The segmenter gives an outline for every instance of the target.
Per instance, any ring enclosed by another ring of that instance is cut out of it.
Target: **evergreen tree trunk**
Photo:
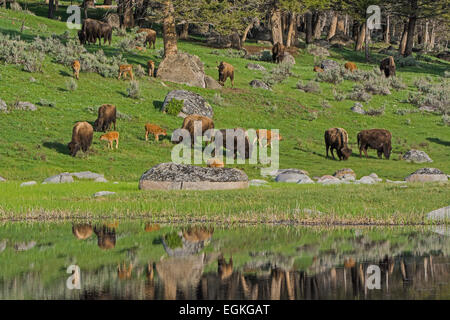
[[[186,22],[182,25],[182,28],[179,38],[185,40],[187,40],[189,37],[189,24],[190,23]]]
[[[289,24],[287,37],[286,42],[286,46],[289,47],[292,45],[294,34],[294,27],[296,23],[296,17],[295,13],[291,13],[290,20]]]
[[[178,53],[177,44],[177,37],[175,24],[174,13],[174,9],[173,4],[171,0],[164,0],[164,10],[163,29],[164,51],[164,57]]]
[[[406,21],[404,24],[404,27],[400,42],[399,47],[399,51],[402,56],[405,52],[406,42],[408,30],[408,24]]]
[[[270,19],[272,36],[272,40],[273,44],[275,44],[279,42],[283,45],[283,38],[281,20],[281,10],[277,8],[274,8],[271,13]]]
[[[333,16],[332,17],[330,26],[327,37],[326,39],[329,40],[335,35],[338,21],[338,17],[336,12],[333,12]]]
[[[366,62],[368,62],[370,57],[369,54],[369,47],[370,35],[370,31],[366,23],[364,23],[365,31],[365,56]]]
[[[408,27],[408,29],[406,43],[404,54],[405,58],[406,57],[412,54],[412,49],[414,45],[415,26],[417,20],[415,16],[409,18]]]
[[[435,45],[435,21],[432,21],[431,26],[431,31],[430,36],[429,47],[430,49],[434,49]]]
[[[323,18],[321,13],[320,12],[316,12],[314,16],[313,34],[313,38],[316,39],[320,39],[321,35]]]
[[[118,12],[120,19],[120,26],[121,28],[126,27],[124,28],[130,27],[128,28],[134,27],[135,21],[134,23],[133,5],[132,0],[119,0],[118,5]]]
[[[49,20],[54,18],[54,0],[49,0],[48,15]],[[5,2],[6,4],[6,0],[4,0]]]
[[[311,12],[307,12],[305,15],[305,26],[306,40],[306,44],[309,44],[313,42],[312,27],[312,14]]]
[[[384,42],[387,44],[391,43],[390,42],[390,17],[388,14],[386,17],[386,27],[384,37]]]
[[[361,51],[365,42],[366,34],[366,22],[362,23],[358,31],[357,38],[355,45],[355,51]]]
[[[424,34],[423,33],[424,40],[423,38],[424,44],[424,46],[427,51],[429,44],[429,22],[427,21],[425,21],[423,29],[424,30],[423,32]]]
[[[346,14],[346,16],[345,19],[343,19],[338,17],[338,19],[336,27],[337,30],[334,32],[342,33],[346,34],[346,19],[348,18]]]

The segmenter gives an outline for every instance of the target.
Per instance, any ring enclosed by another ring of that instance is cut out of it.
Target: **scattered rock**
[[[48,178],[44,180],[43,184],[52,183],[70,183],[74,182],[74,180],[70,173],[65,172]]]
[[[366,184],[374,184],[377,182],[370,176],[363,176],[363,177],[356,181],[355,182],[355,183]]]
[[[296,62],[295,59],[290,53],[286,52],[285,53],[281,61],[283,63],[291,65],[295,65]]]
[[[99,197],[112,195],[116,194],[115,192],[107,191],[100,191],[96,193],[92,196],[97,197]]]
[[[221,89],[222,87],[215,79],[210,76],[206,75],[205,76],[205,87],[209,89]]]
[[[37,81],[36,80],[34,77],[31,77],[30,76],[29,81],[33,83]]]
[[[387,183],[401,184],[408,183],[405,181],[394,181],[387,179],[386,180]]]
[[[35,185],[38,183],[35,181],[30,181],[26,182],[23,182],[20,186],[20,187],[29,186]]]
[[[95,180],[96,179],[102,177],[104,178],[104,175],[91,172],[92,171],[82,171],[84,172],[79,172],[71,173],[70,175],[79,179]]]
[[[233,168],[212,168],[181,164],[177,164],[170,162],[156,165],[143,174],[139,182],[139,188],[145,190],[152,189],[175,190],[216,190],[235,189],[248,188],[248,177],[243,171]]]
[[[352,111],[359,114],[366,114],[366,112],[363,108],[363,105],[360,103],[358,102],[357,101],[351,109],[351,111]]]
[[[116,181],[114,182],[112,183],[114,184],[118,184],[120,183]]]
[[[8,112],[7,105],[1,98],[0,101],[0,112]]]
[[[376,182],[382,182],[382,179],[378,177],[379,176],[375,173],[372,173],[368,176],[370,177]]]
[[[31,249],[36,246],[36,241],[32,241],[34,240],[31,241],[27,243],[24,242],[20,243],[16,243],[14,246],[15,250],[18,251],[26,251]]]
[[[340,67],[339,63],[333,60],[328,59],[324,59],[326,60],[321,61],[320,66],[324,71],[336,69],[339,69]]]
[[[252,70],[265,71],[266,69],[265,67],[259,64],[252,63],[248,63],[246,67],[250,70]]]
[[[249,183],[250,186],[262,186],[267,185],[268,182],[266,180],[258,179],[252,179],[254,180],[250,180]]]
[[[187,54],[189,53],[178,53],[173,55],[169,55],[162,60],[157,71],[157,77],[164,81],[169,81],[182,84],[204,88],[206,87],[205,82],[204,66],[198,56]]]
[[[321,177],[320,177],[317,182],[324,185],[333,184],[349,183],[348,181],[339,179],[333,176],[329,175],[325,175]]]
[[[433,162],[433,160],[423,151],[412,149],[404,154],[402,157],[403,160],[411,162],[420,163],[429,162]]]
[[[274,170],[269,173],[270,176],[274,178],[280,174],[283,173],[294,173],[306,175],[310,175],[309,174],[307,171],[303,170],[290,168],[291,169],[280,169]]]
[[[450,219],[450,206],[448,206],[430,212],[427,214],[427,218],[434,220],[439,220]]]
[[[310,184],[315,182],[310,178],[310,177],[306,175],[302,175],[298,181],[297,180],[297,184]]]
[[[271,88],[264,82],[260,80],[254,79],[256,80],[253,80],[249,83],[251,87],[256,88],[260,88],[266,90],[271,90]]]
[[[165,112],[167,104],[173,99],[181,100],[185,101],[179,115],[177,115],[184,118],[188,115],[197,114],[202,115],[213,119],[213,109],[205,99],[201,96],[195,93],[189,91],[183,90],[173,90],[168,93],[165,98],[161,111]]]
[[[0,253],[4,251],[6,249],[7,241],[8,243],[7,239],[3,239],[5,240],[0,241]]]
[[[333,174],[333,176],[339,179],[346,180],[354,180],[356,179],[356,175],[354,171],[350,168],[344,168],[337,171]]]
[[[434,168],[422,168],[405,177],[405,181],[410,182],[431,182],[444,181],[448,181],[448,176],[438,169]]]
[[[297,183],[302,184],[314,183],[307,175],[295,172],[284,172],[279,174],[278,174],[275,179],[276,182]]]
[[[103,177],[99,177],[95,179],[94,182],[98,182],[105,183],[109,181]]]
[[[29,102],[21,102],[19,101],[14,104],[13,108],[17,110],[32,111],[36,111],[37,109],[37,107],[33,104]]]
[[[6,179],[0,176],[0,182],[5,182],[6,180]]]

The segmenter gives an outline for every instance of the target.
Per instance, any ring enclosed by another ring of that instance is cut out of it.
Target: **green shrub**
[[[356,84],[353,88],[353,90],[347,97],[348,99],[356,101],[367,102],[372,98],[372,95],[371,94],[366,92],[364,86],[360,84]]]
[[[322,72],[318,72],[316,76],[316,80],[320,82],[326,82],[330,83],[335,84],[335,85],[340,83],[344,80],[340,73],[333,69],[334,70],[326,70]]]
[[[66,81],[66,87],[68,91],[74,91],[76,90],[78,86],[76,80],[72,78],[70,78],[70,79]]]
[[[131,79],[129,87],[127,89],[127,93],[128,97],[135,99],[138,99],[140,96],[140,91],[139,82]]]
[[[313,81],[310,81],[305,84],[300,80],[299,81],[297,84],[297,88],[302,91],[312,93],[316,93],[321,91],[320,87],[317,82]]]
[[[290,76],[292,75],[291,69],[291,65],[286,63],[280,63],[270,71],[265,71],[263,77],[262,81],[264,82],[270,87],[278,83],[280,83]]]
[[[184,100],[181,100],[173,99],[169,101],[166,107],[166,112],[170,115],[177,116],[181,111],[184,105]]]

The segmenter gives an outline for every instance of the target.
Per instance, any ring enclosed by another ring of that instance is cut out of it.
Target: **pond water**
[[[450,299],[450,244],[449,227],[314,227],[271,225],[250,226],[192,225],[163,225],[142,221],[83,221],[78,223],[68,222],[50,222],[42,223],[8,222],[0,224],[0,299],[190,299],[199,300],[232,299],[265,300],[280,299]]]

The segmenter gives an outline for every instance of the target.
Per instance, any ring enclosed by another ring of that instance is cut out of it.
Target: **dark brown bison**
[[[285,49],[284,45],[279,42],[278,42],[272,46],[272,59],[274,63],[279,63],[283,60],[285,51]]]
[[[201,134],[203,135],[206,131],[210,129],[214,129],[214,124],[213,120],[205,116],[193,114],[186,117],[183,121],[182,128],[180,129],[184,129],[188,131],[190,135],[191,139],[191,146],[193,146],[195,141],[194,131],[195,127],[195,122],[197,121],[201,122]],[[177,143],[180,143],[182,140],[181,136]]]
[[[101,44],[101,28],[100,21],[98,21],[94,19],[85,19],[83,22],[81,32],[81,37],[79,33],[80,42],[81,42],[81,38],[83,38],[85,43],[86,43],[86,41],[90,43],[96,43],[96,42],[98,38]]]
[[[357,136],[357,140],[359,148],[360,157],[362,157],[361,151],[364,151],[366,158],[368,158],[367,150],[369,147],[377,150],[378,157],[381,159],[384,153],[385,158],[389,159],[392,149],[391,142],[392,134],[388,130],[382,129],[371,129],[369,130],[364,130],[359,132]]]
[[[94,233],[97,235],[98,239],[98,247],[105,250],[111,249],[115,247],[116,243],[116,233],[114,228],[111,228],[105,225],[101,226],[103,227],[94,227]]]
[[[339,160],[347,160],[352,153],[352,149],[348,148],[348,135],[345,129],[341,128],[331,128],[326,130],[324,135],[326,147],[326,156],[328,159],[328,150],[330,149],[333,159],[335,159],[333,151],[335,149],[337,153]]]
[[[86,37],[85,33],[81,30],[79,30],[78,33],[78,37],[81,45],[87,44],[86,43]]]
[[[105,39],[104,40],[104,43],[105,45],[107,40],[110,46],[111,45],[112,37],[112,26],[107,23],[99,21],[100,25],[100,39],[99,37],[100,44],[101,46],[101,38]]]
[[[73,126],[72,141],[68,145],[70,152],[71,156],[75,157],[77,153],[80,149],[84,152],[86,152],[90,146],[92,142],[93,136],[93,128],[89,123],[85,122],[78,122]]]
[[[155,49],[155,47],[157,35],[155,30],[147,28],[141,28],[136,32],[139,33],[146,33],[146,38],[144,44],[145,48],[147,46],[147,42],[148,44],[150,49],[153,44],[153,49]]]
[[[234,68],[231,64],[221,61],[218,67],[219,77],[219,81],[218,81],[220,85],[224,86],[225,82],[226,82],[227,78],[230,78],[232,86],[233,88],[234,84]]]
[[[381,61],[380,64],[380,69],[385,75],[387,77],[396,75],[396,66],[394,60],[395,59],[391,56],[389,56]]]
[[[108,104],[103,104],[105,105],[100,106],[98,110],[98,117],[94,123],[94,127],[95,131],[99,132],[100,131],[105,132],[110,129],[112,123],[113,125],[114,123],[114,130],[116,130],[116,106]]]
[[[219,133],[221,134],[222,138],[222,144],[223,148],[233,151],[233,156],[236,160],[238,152],[241,158],[249,159],[251,157],[253,144],[252,146],[249,141],[246,131],[242,128],[236,128],[232,129],[221,129],[216,131],[214,137],[214,141],[219,141],[220,136]],[[232,138],[229,138],[232,145],[227,144],[227,136],[232,134]],[[216,149],[217,151],[219,146],[216,142]],[[215,151],[213,155],[215,157]]]

